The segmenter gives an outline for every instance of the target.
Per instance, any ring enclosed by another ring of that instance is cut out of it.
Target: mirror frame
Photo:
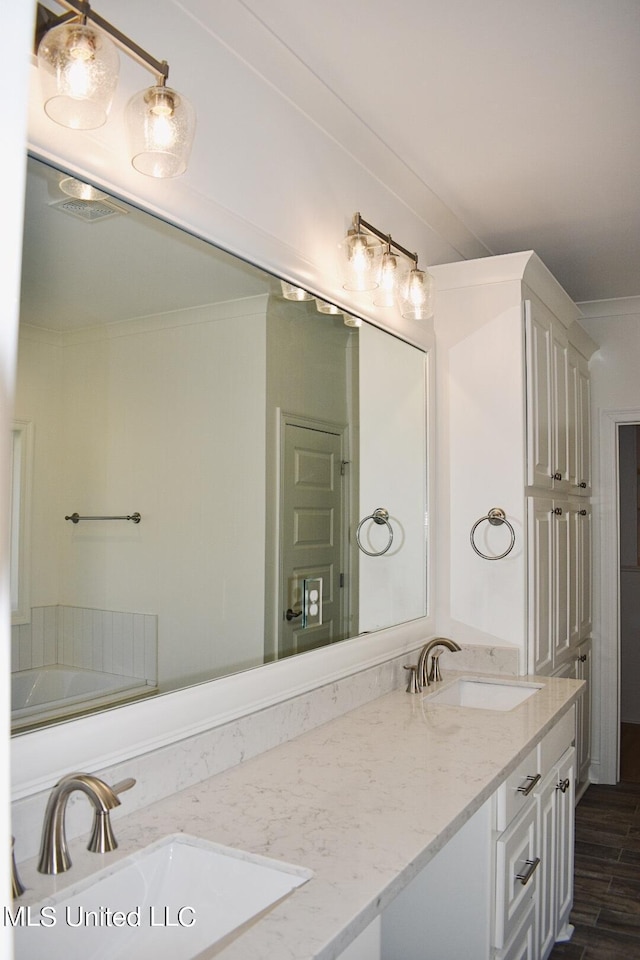
[[[95,184],[115,196],[280,278],[304,287],[315,295],[338,305],[423,351],[425,358],[425,389],[427,404],[427,516],[430,521],[427,542],[427,616],[288,658],[150,698],[60,722],[29,732],[19,733],[11,738],[12,800],[18,800],[51,787],[71,769],[99,769],[134,758],[204,732],[403,655],[419,646],[434,630],[433,612],[435,595],[433,522],[435,465],[434,440],[435,399],[432,325],[424,326],[387,323],[345,301],[326,285],[326,277],[309,278],[309,263],[304,272],[292,260],[290,247],[275,250],[263,231],[229,215],[227,210],[217,219],[217,210],[203,212],[211,219],[206,230],[202,228],[201,197],[185,195],[179,186],[172,192],[167,181],[162,181],[162,191],[152,189],[154,197],[137,195],[79,166],[75,161],[29,143],[29,153],[36,158]],[[226,240],[211,233],[210,222],[227,232]],[[244,252],[238,248],[237,237],[241,236]],[[253,249],[259,254],[250,258],[246,251]],[[163,197],[163,210],[154,200]],[[59,746],[64,729],[64,747]],[[295,276],[296,265],[302,276]]]

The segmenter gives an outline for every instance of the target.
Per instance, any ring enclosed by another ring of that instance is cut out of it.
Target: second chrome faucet
[[[76,791],[81,791],[88,797],[94,809],[94,820],[92,833],[87,849],[102,853],[114,850],[117,846],[109,818],[110,810],[120,805],[118,794],[133,787],[137,781],[131,778],[120,782],[111,787],[94,775],[81,773],[73,773],[62,778],[53,789],[46,808],[38,868],[39,873],[56,874],[66,871],[71,865],[66,839],[65,824],[66,805],[70,795]]]
[[[439,663],[439,653],[433,653],[438,647],[443,647],[452,652],[461,651],[461,646],[449,638],[437,637],[428,641],[421,650],[417,664],[406,667],[410,672],[409,684],[407,688],[407,692],[419,692],[431,683],[442,679]],[[431,667],[429,668],[429,658],[431,654]]]

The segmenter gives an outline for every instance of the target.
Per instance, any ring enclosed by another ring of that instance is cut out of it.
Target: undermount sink
[[[28,909],[30,925],[18,925],[14,931],[16,960],[116,960],[122,958],[141,960],[190,960],[212,945],[229,941],[246,926],[309,879],[312,871],[177,833],[163,839]]]
[[[430,694],[424,698],[429,704],[440,704],[498,711],[509,711],[539,691],[543,685],[530,682],[503,681],[478,677],[463,677],[455,680],[440,691]]]

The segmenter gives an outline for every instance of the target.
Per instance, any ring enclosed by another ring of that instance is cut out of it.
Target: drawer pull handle
[[[536,774],[535,776],[529,775],[526,778],[527,782],[518,787],[516,791],[527,797],[541,778],[541,774]]]
[[[541,862],[539,856],[533,860],[526,860],[527,869],[522,873],[516,874],[516,879],[520,881],[523,886],[527,884],[533,875],[535,871]]]
[[[569,789],[570,785],[570,779],[566,778],[557,784],[556,789],[560,790],[564,794]]]

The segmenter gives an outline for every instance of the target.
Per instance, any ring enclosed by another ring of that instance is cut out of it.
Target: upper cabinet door
[[[566,491],[569,486],[569,395],[568,342],[564,330],[552,324],[552,391],[551,404],[552,464],[553,486],[555,491]]]
[[[552,452],[552,340],[550,315],[546,310],[538,308],[538,304],[534,305],[527,299],[524,303],[527,386],[527,481],[530,487],[552,488],[553,483]]]
[[[569,493],[588,497],[591,492],[590,385],[588,362],[570,345],[568,351],[569,400]]]
[[[583,495],[590,496],[592,487],[591,460],[591,434],[590,411],[590,379],[587,361],[580,357],[578,367],[578,406],[577,421],[578,443],[578,492]]]

